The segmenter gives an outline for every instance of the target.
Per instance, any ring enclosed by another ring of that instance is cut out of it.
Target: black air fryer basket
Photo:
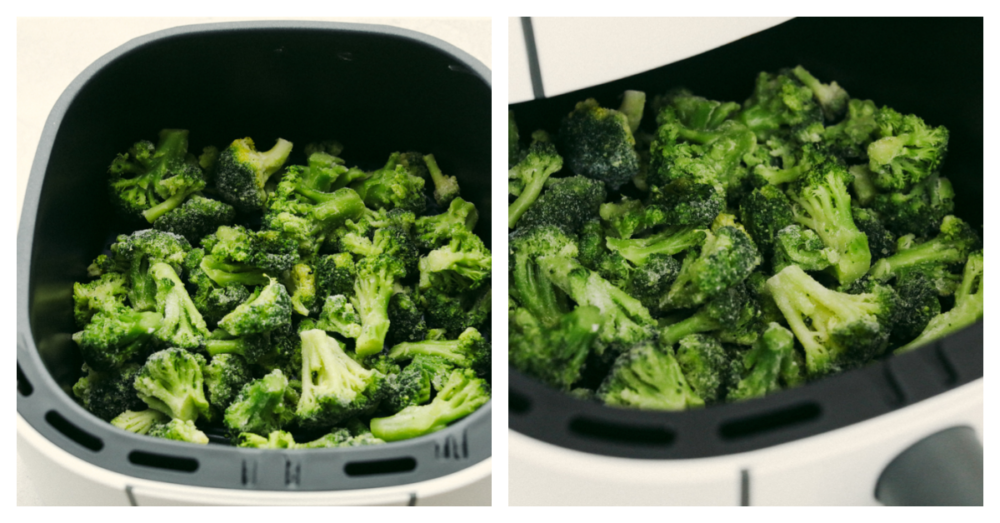
[[[433,151],[444,171],[458,178],[464,198],[476,204],[481,218],[475,232],[490,245],[491,79],[489,70],[473,57],[440,40],[406,30],[374,25],[304,22],[238,22],[174,28],[135,39],[105,55],[74,80],[51,111],[34,160],[18,234],[18,270],[17,411],[33,429],[71,455],[112,472],[143,479],[203,487],[281,491],[322,491],[372,488],[415,483],[452,474],[491,457],[491,403],[444,430],[420,438],[371,447],[285,451],[238,448],[214,444],[200,446],[125,433],[92,415],[74,401],[70,389],[79,377],[82,360],[70,336],[74,332],[72,282],[87,280],[86,267],[117,234],[132,232],[110,210],[105,183],[109,160],[141,137],[154,137],[161,128],[190,128],[192,152],[248,135],[267,149],[279,136],[295,140],[299,152],[304,141],[335,137],[343,141],[348,159],[363,166],[381,165],[393,150]]]
[[[934,125],[945,125],[952,134],[942,175],[951,180],[957,196],[954,213],[982,233],[983,213],[983,19],[806,19],[794,20],[690,58],[620,80],[549,98],[511,105],[521,130],[550,129],[580,101],[592,97],[606,107],[616,107],[624,90],[641,90],[651,97],[681,86],[709,99],[742,101],[751,93],[757,73],[801,65],[823,81],[835,80],[855,98],[870,99],[905,113],[915,113]],[[719,456],[756,450],[798,440],[871,419],[983,378],[983,325],[981,321],[961,331],[906,354],[757,400],[677,413],[613,408],[571,397],[510,368],[509,428],[532,438],[568,449],[609,456],[645,459],[681,459]]]

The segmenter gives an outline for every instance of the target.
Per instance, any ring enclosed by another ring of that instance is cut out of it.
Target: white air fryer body
[[[944,429],[957,426],[970,426],[983,441],[983,380],[979,379],[921,402],[866,421],[797,441],[755,451],[709,458],[669,460],[649,460],[609,457],[566,449],[533,439],[513,431],[509,431],[509,501],[511,505],[852,505],[880,505],[875,498],[876,484],[881,473],[894,458],[919,440]]]
[[[139,479],[103,469],[69,454],[40,435],[19,414],[17,426],[17,452],[38,488],[39,502],[46,505],[343,505],[491,505],[491,457],[456,473],[428,481],[381,488],[320,492],[285,492],[208,488]]]

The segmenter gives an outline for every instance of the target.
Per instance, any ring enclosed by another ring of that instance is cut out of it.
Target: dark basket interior
[[[481,217],[475,231],[490,245],[491,91],[489,73],[478,61],[443,42],[415,33],[386,27],[330,23],[267,22],[222,24],[179,28],[131,42],[102,59],[102,66],[81,74],[82,83],[71,86],[52,114],[65,107],[65,116],[41,140],[52,140],[47,162],[41,147],[31,176],[45,175],[37,201],[26,199],[19,247],[30,247],[29,266],[19,266],[19,297],[26,277],[28,333],[19,323],[19,412],[24,391],[34,389],[36,398],[49,380],[24,357],[32,344],[55,385],[67,392],[80,374],[81,358],[69,335],[76,330],[72,317],[72,283],[86,280],[86,266],[120,233],[138,228],[120,220],[110,208],[104,180],[110,160],[140,138],[154,140],[160,128],[190,128],[190,151],[197,155],[205,145],[224,146],[237,137],[250,136],[265,150],[280,136],[297,144],[290,163],[304,163],[303,145],[312,140],[336,138],[344,143],[347,163],[368,168],[381,165],[392,151],[411,150],[434,153],[443,171],[458,178],[464,198],[476,204]],[[470,463],[424,463],[417,454],[447,447],[445,435],[404,450],[418,462],[396,476],[366,476],[345,484],[345,473],[313,478],[302,489],[358,488],[389,483],[405,483],[454,471]],[[67,394],[55,394],[59,415],[91,435],[123,445],[165,445],[188,456],[199,450],[138,436],[123,440],[118,432],[73,404]],[[477,461],[490,455],[488,408],[484,442],[481,429],[474,449],[464,449],[463,457]],[[233,471],[231,477],[209,478],[204,474],[180,476],[185,482],[224,487],[231,480],[238,482],[241,475]],[[173,481],[175,471],[163,476],[157,469],[124,467],[126,473]],[[198,455],[201,469],[228,458]],[[464,429],[457,430],[459,445],[464,444]]]
[[[835,80],[855,98],[870,99],[905,113],[915,113],[934,125],[944,125],[951,131],[948,156],[941,174],[952,181],[956,195],[955,214],[983,233],[983,20],[979,18],[834,19],[799,18],[687,59],[620,80],[549,98],[511,105],[523,134],[542,127],[549,130],[580,101],[592,97],[605,106],[616,107],[625,89],[643,90],[651,97],[679,86],[710,99],[742,102],[751,94],[757,73],[801,65],[823,81]],[[758,400],[681,413],[644,412],[613,408],[571,398],[510,368],[510,426],[514,430],[547,442],[587,452],[635,458],[688,458],[728,454],[761,448],[832,430],[885,413],[982,377],[982,327],[982,322],[904,356]]]

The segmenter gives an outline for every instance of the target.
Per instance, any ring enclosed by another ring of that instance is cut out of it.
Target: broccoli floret
[[[677,179],[665,185],[651,186],[649,192],[649,204],[642,212],[641,220],[648,227],[662,224],[700,226],[706,226],[712,222],[717,215],[725,209],[726,205],[725,193],[712,184],[698,182],[687,179]]]
[[[978,248],[981,243],[977,234],[967,223],[954,216],[946,216],[941,223],[939,234],[933,239],[902,249],[892,256],[878,261],[871,269],[870,274],[874,278],[884,281],[897,274],[908,269],[924,265],[946,265],[964,262],[971,251]]]
[[[460,232],[453,236],[449,243],[419,259],[420,288],[438,287],[453,292],[475,289],[487,281],[491,274],[491,253],[479,237],[469,232]]]
[[[126,273],[128,277],[129,300],[133,308],[140,311],[154,310],[156,306],[156,282],[149,269],[156,262],[168,263],[176,272],[181,272],[187,253],[191,248],[190,243],[181,236],[171,233],[148,229],[135,232],[130,235],[119,235],[115,243],[111,245],[112,257],[108,264],[114,267],[116,271]]]
[[[656,97],[653,103],[653,108],[656,114],[662,113],[663,109],[668,106],[672,107],[676,118],[689,129],[700,131],[716,129],[725,121],[734,115],[740,110],[740,104],[733,102],[719,102],[696,96],[686,89],[677,89]]]
[[[736,118],[753,131],[761,142],[780,130],[788,130],[793,127],[802,127],[821,122],[823,117],[821,108],[813,99],[814,95],[811,89],[803,85],[788,71],[783,71],[776,74],[762,72],[758,75],[753,94],[743,105],[743,109]]]
[[[387,356],[396,361],[411,359],[419,355],[439,356],[459,367],[470,368],[483,377],[490,371],[491,359],[491,346],[475,328],[469,328],[454,340],[428,340],[416,342],[406,342],[394,345]]]
[[[800,384],[803,380],[797,354],[794,349],[794,338],[793,333],[776,323],[770,323],[753,347],[738,361],[739,381],[732,384],[727,395],[727,400],[738,401],[758,397]]]
[[[348,429],[340,428],[331,433],[309,442],[298,444],[291,448],[301,449],[314,448],[336,448],[362,446],[384,444],[384,441],[375,437],[369,432],[363,434],[353,435]]]
[[[825,246],[822,240],[813,230],[796,225],[790,225],[778,232],[772,259],[772,272],[776,274],[788,266],[794,264],[806,271],[821,271],[835,264],[839,259],[839,254],[834,250]]]
[[[416,299],[408,292],[395,292],[390,299],[388,310],[390,325],[387,335],[386,342],[389,346],[408,341],[419,341],[425,339],[427,332],[427,323],[424,317],[424,313],[417,303]]]
[[[346,354],[336,340],[319,329],[301,332],[302,348],[302,393],[296,409],[296,414],[302,427],[330,426],[354,417],[372,412],[385,394],[385,376],[379,371],[366,369]]]
[[[139,366],[135,364],[126,364],[117,369],[109,369],[105,371],[97,372],[90,366],[85,364],[83,368],[84,375],[73,386],[73,393],[80,401],[84,408],[100,418],[107,421],[129,410],[142,408],[144,404],[137,394],[134,385],[135,379],[139,371]]]
[[[435,249],[448,241],[459,231],[472,232],[478,220],[478,212],[473,204],[464,200],[460,197],[456,197],[450,203],[446,212],[437,215],[423,216],[415,220],[415,237],[420,246],[427,249]]]
[[[159,133],[159,143],[155,146],[149,141],[139,141],[126,153],[118,155],[109,168],[110,177],[109,186],[113,204],[122,212],[131,217],[142,217],[151,224],[166,213],[180,206],[188,196],[203,189],[206,183],[204,175],[198,164],[190,159],[188,153],[188,130],[164,129]]]
[[[936,286],[929,276],[920,270],[915,271],[903,271],[896,278],[892,285],[899,298],[897,317],[891,336],[891,342],[895,345],[902,345],[917,338],[935,316],[941,314],[942,310]]]
[[[868,146],[869,167],[874,174],[873,182],[879,189],[889,191],[901,191],[937,172],[946,154],[949,136],[948,130],[944,126],[932,127],[915,115],[903,115],[888,107],[883,107],[875,115],[879,138]]]
[[[116,304],[95,314],[83,330],[74,334],[72,338],[80,348],[84,361],[96,370],[106,370],[119,367],[128,361],[143,353],[143,349],[164,322],[163,314],[155,312],[137,312],[122,304]]]
[[[551,255],[538,258],[537,262],[540,268],[555,285],[581,306],[595,306],[600,310],[606,321],[598,338],[604,345],[617,344],[631,346],[650,337],[655,324],[648,311],[641,303],[594,272],[584,267],[574,259],[559,255]]]
[[[661,309],[688,308],[699,305],[728,288],[742,281],[761,263],[762,259],[753,242],[747,234],[738,228],[726,225],[706,234],[706,238],[700,250],[694,249],[689,251],[683,262],[680,273],[667,294],[661,299]]]
[[[259,434],[267,434],[290,423],[294,419],[292,398],[295,394],[290,389],[288,380],[280,370],[274,370],[262,378],[246,384],[235,399],[225,410],[224,423],[233,439],[243,432]]]
[[[424,193],[425,182],[423,178],[412,175],[406,166],[399,164],[400,153],[393,153],[384,167],[372,173],[370,177],[362,181],[356,182],[351,185],[368,207],[379,209],[402,209],[411,211],[418,214],[422,214],[426,207],[426,199]]]
[[[574,110],[562,121],[559,131],[559,138],[567,165],[574,173],[603,182],[611,189],[615,190],[638,174],[639,161],[628,115],[612,109],[603,108],[592,98],[577,104]]]
[[[153,222],[153,227],[158,230],[175,233],[185,237],[191,244],[196,244],[206,235],[216,231],[219,226],[233,224],[235,217],[235,209],[227,204],[197,195],[193,195],[180,206],[166,213]]]
[[[459,196],[460,190],[457,180],[454,176],[447,176],[443,174],[432,154],[423,157],[430,175],[431,180],[434,185],[434,197],[439,206],[443,206]]]
[[[675,357],[691,390],[707,404],[715,403],[721,400],[724,394],[726,384],[723,379],[729,366],[731,358],[719,340],[710,336],[698,334],[693,334],[680,339],[677,347]]]
[[[670,228],[645,238],[631,239],[626,240],[608,237],[606,241],[609,249],[619,253],[624,258],[637,265],[642,265],[653,255],[672,255],[680,253],[690,248],[698,246],[706,241],[706,230],[688,226]]]
[[[712,130],[697,130],[688,128],[677,117],[673,107],[667,107],[659,113],[657,120],[659,127],[650,147],[650,171],[648,181],[652,186],[659,186],[682,180],[690,183],[711,185],[722,191],[737,195],[739,188],[747,174],[747,169],[740,163],[745,155],[754,151],[757,140],[753,132],[738,122],[729,120]]]
[[[823,84],[800,65],[792,69],[792,74],[807,87],[811,90],[816,101],[820,106],[826,119],[832,121],[843,115],[848,106],[849,94],[834,81],[829,84]]]
[[[290,379],[298,378],[302,370],[301,351],[301,342],[298,329],[290,322],[280,326],[269,332],[271,343],[271,351],[256,362],[255,376],[263,375],[276,369],[281,370],[284,375]],[[307,327],[302,330],[309,330],[307,323],[312,320],[304,320],[298,325]]]
[[[491,288],[488,284],[474,291],[453,295],[434,289],[419,290],[417,302],[423,310],[429,329],[426,337],[430,338],[432,332],[444,332],[448,336],[456,337],[465,330],[471,327],[479,329],[485,324],[491,309]]]
[[[490,399],[490,389],[487,382],[479,378],[471,370],[461,369],[452,372],[442,388],[429,404],[407,407],[390,417],[375,418],[371,419],[371,431],[374,436],[385,441],[395,441],[412,438],[438,431],[445,428],[447,424],[471,414]]]
[[[75,282],[73,288],[74,310],[74,318],[78,326],[82,327],[86,326],[96,312],[114,310],[121,305],[128,291],[126,277],[121,273],[102,273],[98,279],[86,284]]]
[[[214,324],[223,317],[249,298],[251,293],[241,283],[233,283],[221,286],[217,284],[207,274],[201,266],[205,254],[203,249],[193,249],[189,252],[184,264],[184,271],[189,282],[197,289],[191,299],[206,321]]]
[[[193,421],[189,420],[185,420],[173,419],[166,423],[153,426],[147,433],[148,436],[198,444],[209,444],[209,439],[202,431],[198,430]]]
[[[789,197],[796,204],[793,208],[795,221],[817,233],[825,245],[834,250],[839,256],[833,267],[837,278],[842,285],[852,282],[867,272],[871,264],[871,255],[866,235],[859,231],[853,220],[851,199],[846,187],[851,180],[851,175],[844,167],[831,163],[826,163],[821,170],[813,170],[789,188]]]
[[[607,195],[603,184],[582,176],[573,176],[553,181],[546,190],[524,214],[520,222],[520,227],[528,227],[542,225],[552,225],[560,227],[570,233],[575,233],[587,222],[598,217],[600,206],[605,200]]]
[[[661,343],[672,344],[687,336],[698,333],[717,331],[732,334],[734,338],[739,334],[743,334],[742,330],[753,323],[761,314],[758,304],[753,300],[743,284],[738,284],[726,289],[709,300],[696,312],[688,318],[678,321],[667,326],[661,331],[660,338]]]
[[[913,186],[911,190],[878,194],[872,197],[871,207],[879,213],[888,229],[899,236],[911,234],[921,237],[925,237],[934,234],[940,226],[943,218],[954,210],[954,191],[949,180],[931,174],[926,180]]]
[[[111,425],[126,431],[142,435],[147,434],[154,426],[168,422],[171,419],[166,415],[154,409],[148,409],[139,411],[126,410],[110,421]]]
[[[356,353],[360,356],[368,356],[382,351],[390,322],[388,315],[388,305],[392,295],[395,283],[405,275],[405,270],[401,262],[385,254],[364,258],[357,263],[357,277],[355,281],[354,291],[357,301],[357,308],[362,324],[362,329],[355,346]]]
[[[316,264],[315,273],[317,296],[328,296],[340,294],[344,295],[353,294],[355,282],[356,268],[353,256],[348,253],[338,253],[340,254],[322,256]]]
[[[337,333],[348,338],[358,338],[362,330],[361,321],[353,306],[344,295],[333,295],[326,298],[321,314],[315,326],[319,329]]]
[[[597,397],[606,404],[611,406],[636,408],[646,410],[681,410],[704,406],[704,400],[697,395],[688,383],[670,347],[658,347],[650,341],[636,346],[625,352],[616,359],[610,372],[597,391]]]
[[[388,375],[386,381],[387,393],[380,406],[381,411],[391,414],[398,412],[406,407],[424,404],[430,401],[432,388],[439,391],[443,388],[445,381],[454,368],[454,364],[444,357],[427,355],[416,355],[408,365],[399,372]]]
[[[292,307],[291,299],[286,290],[276,279],[270,278],[267,285],[256,290],[247,301],[241,304],[219,321],[219,326],[230,334],[237,336],[263,333],[284,324],[290,323]]]
[[[153,333],[157,339],[170,346],[191,349],[201,346],[209,333],[205,321],[195,306],[179,276],[169,264],[158,262],[150,267],[149,274],[155,279],[157,312],[163,316],[162,325]]]
[[[206,396],[211,406],[222,413],[234,400],[243,387],[253,379],[250,366],[244,358],[237,354],[213,354],[211,362],[203,368],[203,377],[206,388]]]
[[[889,288],[877,285],[872,288],[872,292],[854,295],[842,293],[825,288],[795,265],[790,265],[767,281],[767,287],[796,337],[805,349],[807,370],[810,375],[820,375],[864,364],[883,352],[889,339],[896,308],[896,296]]]
[[[983,315],[984,306],[983,283],[983,255],[982,250],[969,255],[964,269],[962,281],[955,294],[955,304],[953,308],[932,318],[919,336],[906,345],[896,350],[896,354],[904,353],[970,325],[980,319]]]
[[[537,265],[536,260],[541,256],[556,254],[576,256],[577,247],[574,241],[561,228],[551,226],[521,227],[508,239],[511,257],[510,267],[513,272],[511,279],[511,293],[520,304],[546,325],[554,325],[563,314],[569,311],[563,294]]]
[[[856,205],[852,208],[853,219],[859,230],[867,237],[873,265],[879,260],[892,255],[896,252],[896,247],[897,241],[895,236],[885,228],[878,214],[873,210],[860,207]]]
[[[781,153],[782,163],[781,168],[763,163],[755,166],[750,180],[755,186],[780,185],[796,181],[811,171],[824,169],[825,164],[838,162],[836,157],[829,155],[823,147],[814,144],[790,145],[777,138],[772,138],[766,143],[770,146],[781,144],[777,150],[773,150],[771,154]],[[789,150],[793,152],[785,153]]]
[[[236,439],[235,445],[239,447],[252,448],[281,449],[295,449],[297,445],[292,434],[281,430],[277,430],[269,433],[267,437],[252,433],[240,433]]]
[[[851,99],[848,103],[848,113],[846,118],[837,124],[825,128],[823,132],[823,141],[830,146],[833,151],[843,157],[854,159],[867,160],[868,156],[867,150],[870,143],[875,139],[878,126],[875,119],[875,115],[878,111],[876,105],[870,100]]]
[[[265,185],[271,176],[283,166],[292,150],[293,144],[279,137],[274,147],[265,152],[258,152],[252,138],[242,138],[234,141],[220,153],[215,166],[216,187],[223,199],[238,210],[245,211],[263,210],[267,199]]]
[[[741,221],[750,236],[765,258],[770,258],[773,253],[777,232],[794,223],[794,217],[790,201],[782,191],[770,184],[756,189],[744,197],[740,202],[739,208]]]
[[[149,357],[136,376],[134,385],[140,399],[150,407],[164,413],[174,419],[194,420],[201,416],[210,417],[209,404],[204,394],[202,367],[198,357],[182,349],[172,348],[153,353]]]
[[[524,213],[535,203],[542,191],[550,175],[561,170],[563,166],[563,159],[558,153],[554,145],[547,142],[533,141],[525,156],[515,165],[509,169],[508,175],[510,180],[509,184],[514,184],[518,187],[515,201],[508,206],[508,227],[513,229]]]
[[[663,254],[655,254],[648,257],[645,262],[637,267],[630,273],[624,289],[632,296],[636,298],[651,311],[658,311],[662,296],[668,292],[671,285],[680,273],[681,263],[671,256]]]
[[[561,317],[554,328],[547,328],[525,309],[517,309],[510,320],[509,333],[509,358],[510,364],[522,371],[555,387],[566,390],[579,380],[588,355],[604,322],[599,309],[592,306],[582,306]]]

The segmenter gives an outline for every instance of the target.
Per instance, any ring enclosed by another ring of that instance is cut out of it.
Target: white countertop
[[[44,123],[57,99],[74,78],[99,57],[133,38],[174,26],[244,20],[253,18],[44,18],[20,18],[17,23],[17,215],[19,219],[31,166]],[[487,17],[473,18],[323,18],[309,19],[319,21],[358,22],[395,26],[428,34],[456,46],[491,67],[491,20]],[[19,506],[38,505],[38,489],[45,487],[39,478],[33,478],[17,459],[17,502]]]

